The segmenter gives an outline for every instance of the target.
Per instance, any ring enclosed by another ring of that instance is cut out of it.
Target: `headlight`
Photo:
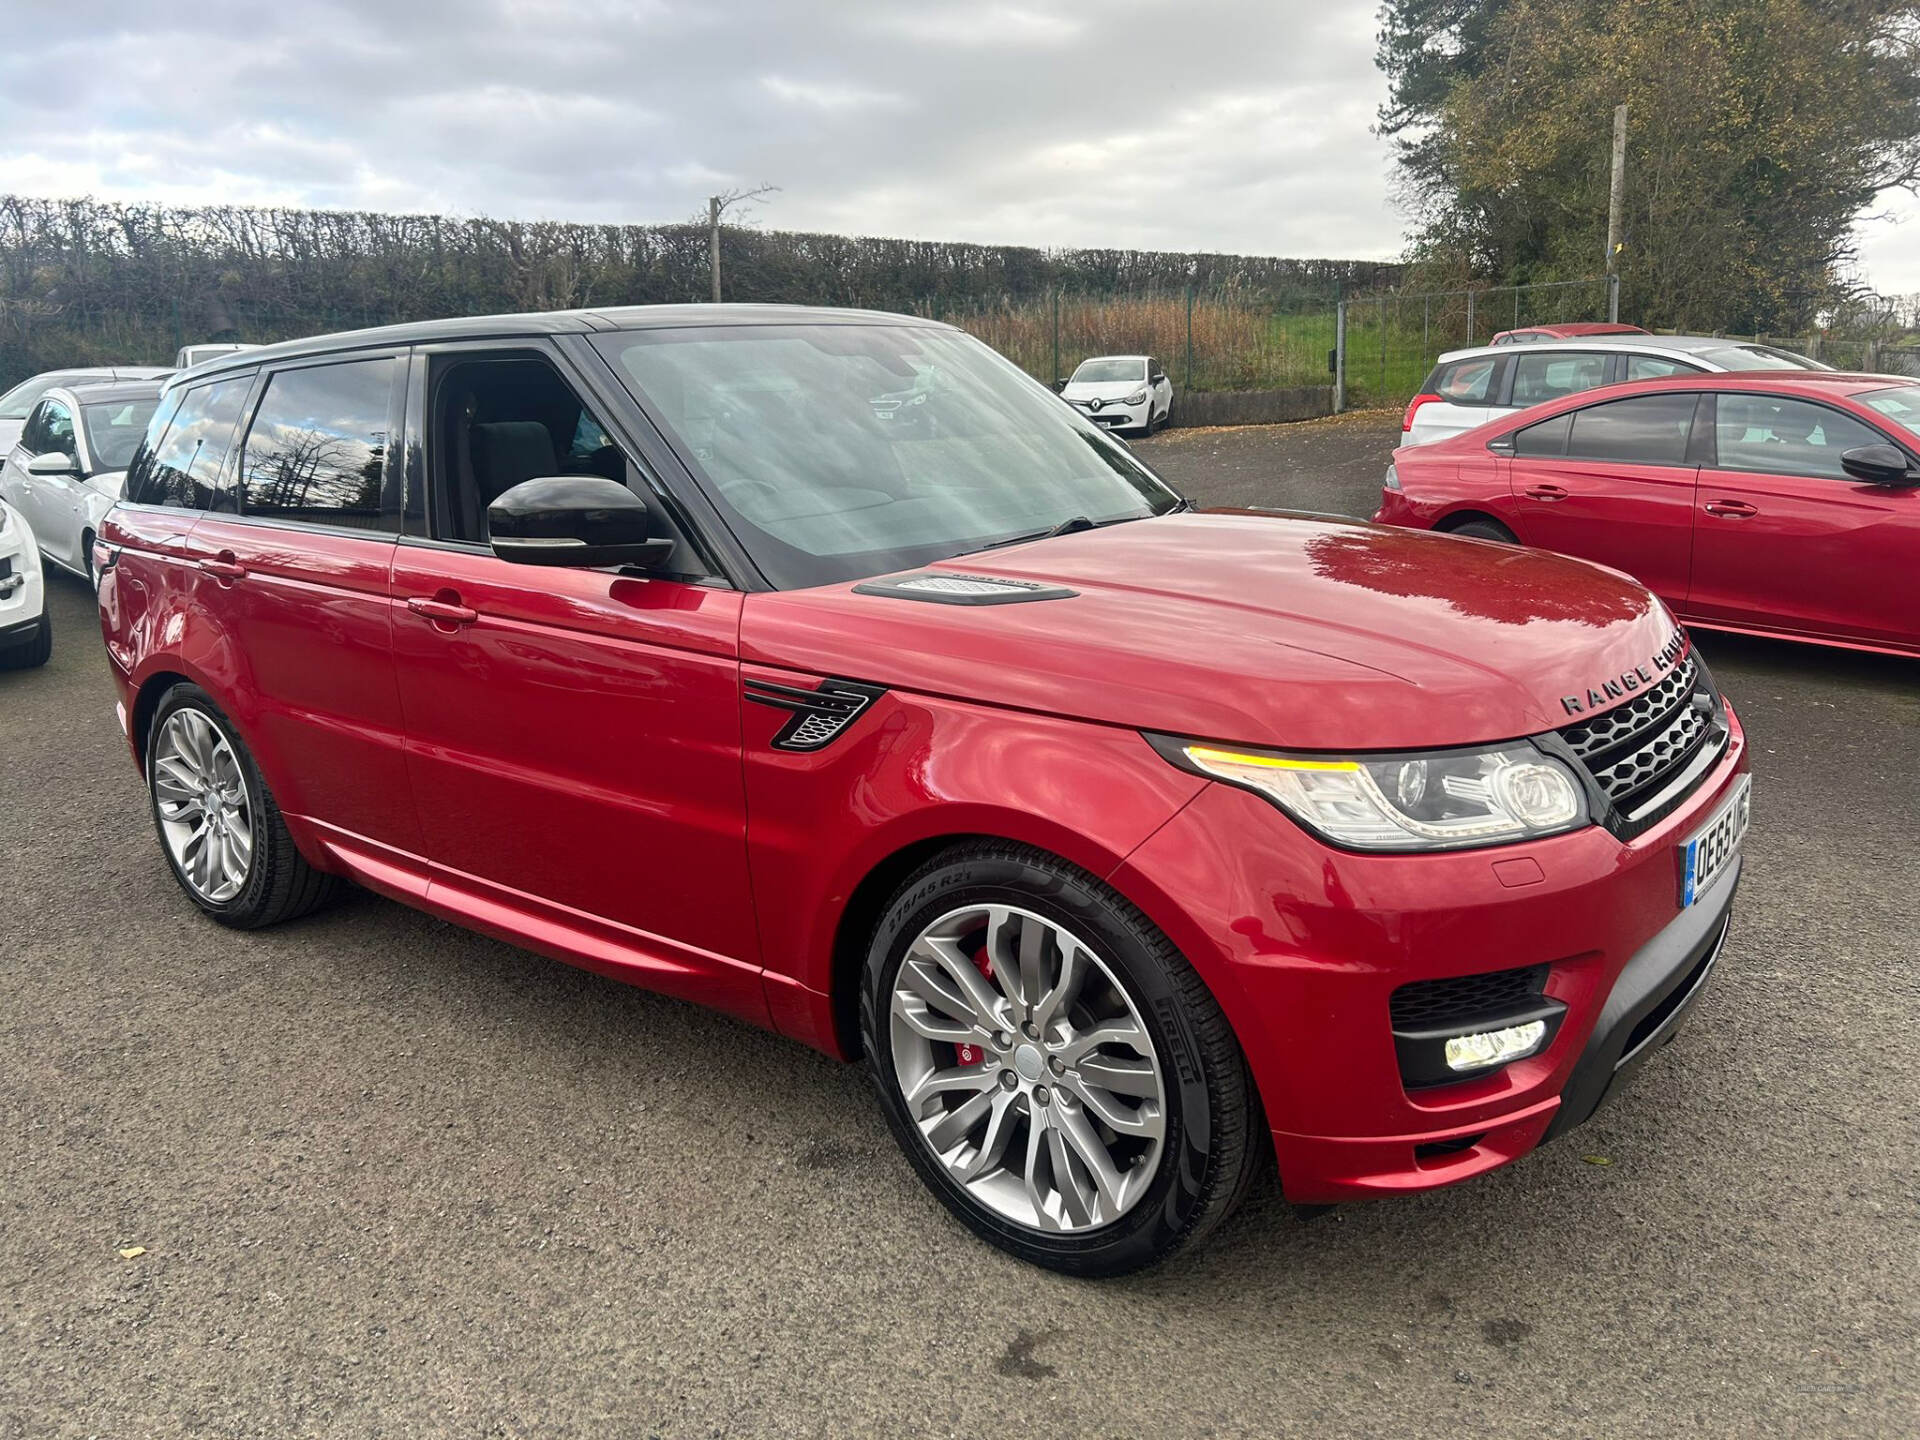
[[[1399,492],[1402,488],[1396,466],[1390,463],[1386,470],[1383,485],[1384,491]]]
[[[1569,831],[1589,822],[1584,790],[1569,768],[1524,741],[1493,748],[1346,758],[1253,752],[1184,741],[1155,740],[1162,754],[1187,768],[1261,794],[1307,828],[1339,846],[1376,851],[1441,850],[1509,842]]]
[[[1145,402],[1148,397],[1148,389],[1142,387],[1126,397],[1125,403],[1129,405],[1137,405]]]

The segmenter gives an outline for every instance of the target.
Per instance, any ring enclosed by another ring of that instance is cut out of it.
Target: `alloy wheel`
[[[199,898],[214,905],[230,901],[244,887],[251,861],[254,839],[253,809],[236,752],[218,727],[200,709],[180,708],[166,717],[153,744],[150,779],[163,838],[179,873]]]
[[[1008,1221],[1042,1232],[1081,1232],[1111,1223],[1130,1210],[1153,1183],[1166,1137],[1167,1095],[1162,1070],[1140,1012],[1111,969],[1090,946],[1054,921],[1013,905],[977,904],[950,912],[927,925],[906,949],[894,981],[890,1005],[890,1039],[895,1080],[919,1137],[954,1182],[980,1203]]]

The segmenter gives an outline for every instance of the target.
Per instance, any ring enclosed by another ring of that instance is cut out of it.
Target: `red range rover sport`
[[[1029,1261],[1087,1275],[1134,1269],[1209,1231],[1240,1197],[1270,1145],[1286,1195],[1308,1205],[1411,1192],[1475,1177],[1584,1120],[1674,1028],[1705,983],[1726,936],[1747,812],[1746,745],[1735,717],[1663,603],[1621,575],[1558,556],[1361,523],[1194,510],[1120,444],[975,340],[913,317],[779,308],[679,306],[438,322],[320,338],[222,357],[172,381],[96,548],[102,626],[162,851],[191,900],[221,923],[255,928],[310,910],[345,880],[578,965],[714,1007],[869,1067],[888,1120],[922,1180],[974,1231]]]

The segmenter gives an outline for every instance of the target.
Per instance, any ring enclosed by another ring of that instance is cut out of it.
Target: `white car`
[[[1477,347],[1444,353],[1404,413],[1400,448],[1441,440],[1552,399],[1606,385],[1687,374],[1750,370],[1832,370],[1830,366],[1775,346],[1711,337],[1614,334],[1546,342]]]
[[[117,380],[162,379],[174,373],[170,368],[119,366],[113,367],[79,368],[43,372],[23,381],[0,396],[0,456],[4,456],[18,440],[24,423],[35,404],[50,388]]]
[[[211,359],[261,347],[255,344],[235,343],[205,343],[182,347],[177,352],[175,359],[176,368],[185,369]]]
[[[1171,382],[1158,361],[1151,356],[1099,356],[1082,362],[1061,391],[1062,398],[1098,424],[1113,429],[1132,429],[1148,434],[1169,423],[1173,392]]]
[[[27,519],[46,559],[92,582],[92,543],[102,517],[121,496],[126,470],[160,401],[161,383],[155,380],[51,388],[41,397],[28,417],[20,437],[0,466],[0,495]]]
[[[51,621],[46,613],[43,574],[35,536],[21,515],[5,501],[0,499],[0,669],[18,669],[43,665],[50,658],[52,644]]]

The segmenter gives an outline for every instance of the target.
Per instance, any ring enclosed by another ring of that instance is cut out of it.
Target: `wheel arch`
[[[1476,522],[1490,523],[1515,536],[1518,543],[1518,533],[1509,518],[1486,509],[1471,507],[1463,507],[1448,512],[1435,521],[1433,528],[1436,532],[1453,533],[1465,525]]]
[[[1005,837],[979,833],[952,833],[915,840],[888,854],[868,871],[853,889],[835,925],[830,962],[829,991],[834,1042],[840,1054],[851,1060],[861,1059],[863,1052],[859,1020],[859,985],[872,933],[889,899],[908,876],[941,853],[968,844],[1000,840]]]
[[[192,676],[177,670],[158,669],[139,682],[129,714],[129,736],[140,773],[145,778],[149,736],[155,714],[165,694],[180,684],[199,684]]]

